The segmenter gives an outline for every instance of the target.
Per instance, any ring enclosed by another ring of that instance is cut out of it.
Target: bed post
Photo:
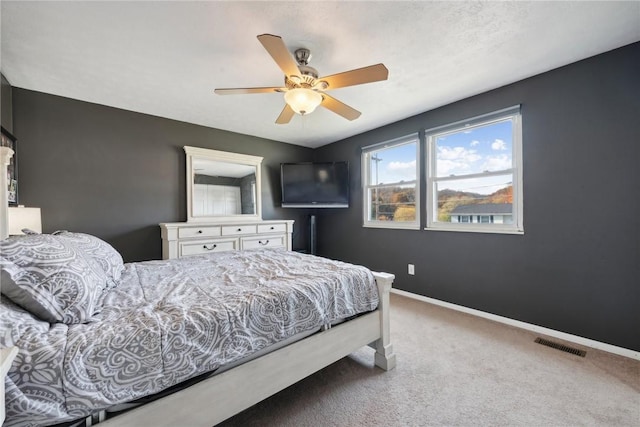
[[[0,149],[0,212],[0,240],[4,239],[8,237],[8,192],[7,171],[7,167],[14,152],[11,148],[2,146]]]
[[[385,370],[390,370],[394,368],[396,364],[396,359],[390,339],[390,292],[395,275],[387,273],[373,272],[378,288],[379,293],[380,329],[380,338],[371,345],[376,350],[375,357],[375,365]]]

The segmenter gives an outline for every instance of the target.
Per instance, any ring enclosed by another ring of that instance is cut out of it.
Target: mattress
[[[20,350],[5,382],[7,418],[5,426],[48,425],[85,417],[96,411],[153,394],[202,374],[233,363],[292,337],[377,308],[378,294],[373,275],[366,268],[323,258],[275,249],[258,249],[127,264],[116,286],[105,291],[100,313],[81,324],[48,323],[40,320],[5,298],[1,301],[0,320],[0,346],[16,345]]]

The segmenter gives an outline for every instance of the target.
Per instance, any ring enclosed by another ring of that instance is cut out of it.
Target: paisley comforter
[[[0,346],[16,345],[21,349],[6,380],[7,426],[47,425],[84,417],[98,410],[153,394],[174,385],[237,360],[301,332],[313,330],[323,325],[378,308],[378,293],[371,271],[363,267],[282,250],[263,249],[228,252],[163,261],[153,261],[127,264],[117,286],[104,292],[101,312],[82,324],[49,323],[38,319],[4,297],[0,309]]]

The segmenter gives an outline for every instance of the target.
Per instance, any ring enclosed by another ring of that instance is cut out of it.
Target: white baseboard
[[[447,302],[428,297],[397,289],[392,289],[390,292],[410,298],[462,312],[523,329],[542,334],[607,352],[638,360],[640,360],[640,352],[620,347],[574,335],[516,320]]]

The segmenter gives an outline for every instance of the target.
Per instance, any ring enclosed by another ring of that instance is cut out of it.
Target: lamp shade
[[[298,114],[303,115],[313,112],[318,105],[322,102],[322,95],[319,93],[313,90],[305,88],[295,88],[285,92],[284,97],[287,104]]]
[[[41,214],[41,208],[25,207],[20,206],[18,207],[8,207],[8,227],[9,235],[20,235],[25,234],[21,231],[24,229],[29,229],[39,233],[42,233]]]

